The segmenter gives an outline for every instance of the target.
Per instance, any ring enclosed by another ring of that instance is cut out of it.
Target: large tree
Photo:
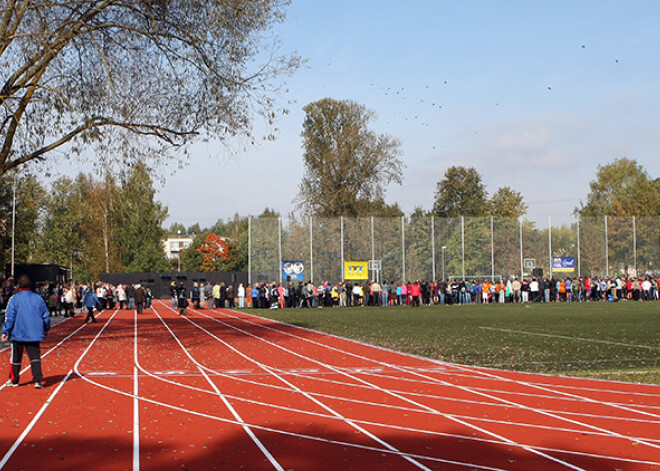
[[[374,116],[373,112],[353,101],[326,98],[304,106],[305,116],[302,131],[305,173],[301,182],[298,197],[299,204],[310,213],[320,216],[357,216],[368,215],[373,208],[386,208],[382,201],[386,185],[391,182],[401,183],[401,173],[404,166],[400,159],[400,142],[389,135],[378,134],[368,128]]]
[[[69,154],[109,151],[108,155],[130,155],[137,160],[160,155],[173,147],[185,145],[197,138],[217,138],[250,134],[251,122],[255,111],[272,123],[278,110],[274,98],[282,74],[298,68],[298,57],[277,57],[264,51],[265,35],[275,23],[282,21],[288,0],[0,0],[0,175],[35,159],[44,159],[57,148]]]
[[[122,176],[122,190],[118,193],[117,202],[117,237],[124,271],[135,272],[164,271],[169,267],[162,245],[165,235],[163,224],[167,216],[167,209],[154,199],[155,192],[149,170],[145,164],[140,163]]]
[[[439,217],[456,217],[461,216],[472,217],[485,216],[488,211],[488,195],[480,175],[474,167],[453,166],[447,169],[442,180],[437,183],[433,212]]]
[[[651,179],[645,169],[636,161],[624,157],[604,166],[597,166],[596,179],[590,182],[590,190],[586,202],[575,210],[581,217],[608,216],[643,216],[660,215],[660,187],[657,180]]]

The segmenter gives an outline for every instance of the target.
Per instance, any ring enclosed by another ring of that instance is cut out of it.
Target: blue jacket
[[[42,340],[51,326],[48,308],[42,297],[35,293],[27,289],[23,289],[10,298],[7,306],[5,322],[2,328],[2,333],[8,335],[10,341],[27,342],[38,342]]]
[[[88,289],[85,293],[82,303],[84,307],[91,308],[95,307],[100,308],[101,304],[99,299],[96,295],[92,289]]]

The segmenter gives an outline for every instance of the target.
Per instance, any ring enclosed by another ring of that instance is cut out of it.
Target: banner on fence
[[[554,257],[552,261],[552,272],[570,272],[575,271],[575,257]]]
[[[293,281],[300,281],[304,280],[304,261],[282,261],[282,279],[285,280],[289,279]]]
[[[344,264],[344,278],[347,280],[369,280],[369,269],[368,271],[369,261],[346,261]]]

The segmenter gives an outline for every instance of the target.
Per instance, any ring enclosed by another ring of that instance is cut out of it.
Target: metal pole
[[[401,233],[402,255],[402,283],[406,283],[405,250],[405,216],[401,216]]]
[[[283,281],[282,276],[282,226],[281,217],[278,217],[278,243],[279,251],[278,249],[279,261],[279,266],[278,266],[280,285]]]
[[[248,284],[251,285],[252,283],[252,218],[250,215],[248,218]]]
[[[609,261],[608,240],[608,220],[607,216],[604,216],[604,223],[605,241],[606,273],[606,277],[609,277]]]
[[[494,246],[494,219],[492,215],[491,218],[491,279],[494,284],[495,276],[495,267]]]
[[[446,280],[445,275],[445,254],[446,246],[442,246],[441,248],[442,252],[442,279],[443,281]]]
[[[341,268],[341,278],[343,282],[345,280],[344,261],[344,231],[343,216],[340,216],[340,246]],[[350,292],[348,295],[351,296]]]
[[[310,280],[313,284],[314,282],[314,273],[313,252],[313,228],[312,230],[313,222],[313,216],[310,216],[309,230],[310,248]]]
[[[578,278],[581,277],[581,263],[580,242],[580,220],[578,217],[577,224],[577,251],[578,265],[577,272]]]
[[[464,216],[461,216],[461,225],[462,247],[462,280],[465,280],[465,220]]]
[[[371,227],[371,255],[372,265],[375,258],[375,252],[374,231],[374,218],[372,215],[370,219]],[[372,280],[378,281],[376,279],[376,270],[372,268]]]
[[[434,216],[431,216],[431,236],[432,268],[432,280],[435,281],[436,279],[436,274],[435,253],[435,239],[434,234],[435,230],[434,221]]]
[[[520,276],[521,281],[523,280],[524,276],[524,262],[523,241],[523,223],[522,219],[519,219],[519,227],[520,249],[520,268],[521,278]]]
[[[636,229],[636,217],[634,216],[632,217],[633,233],[633,246],[634,260],[635,276],[638,276],[637,265],[637,250]]]
[[[549,245],[548,244],[549,256],[550,277],[552,280],[553,274],[552,251],[552,231],[551,218],[549,215],[548,219],[548,223]]]

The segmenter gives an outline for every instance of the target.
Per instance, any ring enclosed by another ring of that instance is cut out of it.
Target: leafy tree
[[[369,129],[370,122],[374,117],[374,113],[358,103],[348,100],[324,99],[304,106],[305,116],[302,131],[305,173],[299,188],[298,203],[309,212],[322,217],[341,216],[368,216],[373,204],[382,200],[386,184],[393,182],[401,184],[401,172],[404,166],[398,158],[400,154],[400,142],[390,136],[377,134]]]
[[[8,175],[0,179],[0,267],[4,270],[5,266],[11,262],[12,233],[14,237],[14,259],[16,263],[29,263],[37,261],[38,239],[34,236],[40,232],[43,221],[43,201],[46,196],[46,191],[35,177],[27,174],[18,174],[15,181],[16,194],[15,217],[15,227],[12,231],[12,219],[14,190],[14,179],[12,175]]]
[[[46,214],[41,236],[40,253],[41,261],[53,263],[68,267],[72,270],[72,277],[78,279],[82,278],[87,279],[92,275],[89,269],[90,257],[98,254],[87,248],[91,243],[90,235],[96,234],[91,229],[96,227],[90,218],[94,212],[87,205],[87,196],[93,192],[91,179],[80,174],[74,181],[66,177],[62,177],[53,183],[49,197],[45,199]]]
[[[159,203],[154,200],[155,192],[147,165],[139,162],[132,170],[123,176],[122,189],[118,195],[117,232],[123,269],[129,272],[163,271],[167,269],[169,264],[165,257],[162,242],[165,234],[162,225],[167,215],[167,210]]]
[[[582,217],[606,216],[641,216],[660,215],[660,188],[657,181],[651,180],[642,166],[636,161],[624,157],[616,160],[610,164],[598,167],[595,180],[590,183],[590,192],[587,196],[586,202],[574,211]]]
[[[523,197],[521,193],[514,190],[507,186],[498,189],[492,196],[490,200],[490,215],[500,218],[518,218],[524,215],[527,210],[527,206],[523,201]]]
[[[461,166],[452,166],[446,171],[442,180],[437,183],[433,211],[437,216],[450,218],[459,216],[478,217],[487,214],[488,196],[480,174],[472,167],[468,168]]]
[[[0,175],[35,159],[43,159],[54,150],[65,148],[72,154],[88,153],[90,149],[113,157],[118,148],[137,161],[147,157],[156,157],[178,146],[184,146],[200,138],[224,139],[236,135],[251,135],[250,124],[255,113],[260,113],[272,124],[278,111],[273,96],[283,75],[296,69],[301,61],[296,57],[274,57],[262,51],[265,40],[264,33],[283,20],[287,0],[221,0],[201,1],[179,0],[47,0],[39,1],[4,1],[0,14],[0,74],[3,78],[0,88]]]
[[[201,254],[203,258],[201,266],[202,271],[215,271],[217,268],[218,261],[227,259],[228,255],[228,248],[223,238],[211,232],[209,232],[205,238],[204,243],[195,249]]]

